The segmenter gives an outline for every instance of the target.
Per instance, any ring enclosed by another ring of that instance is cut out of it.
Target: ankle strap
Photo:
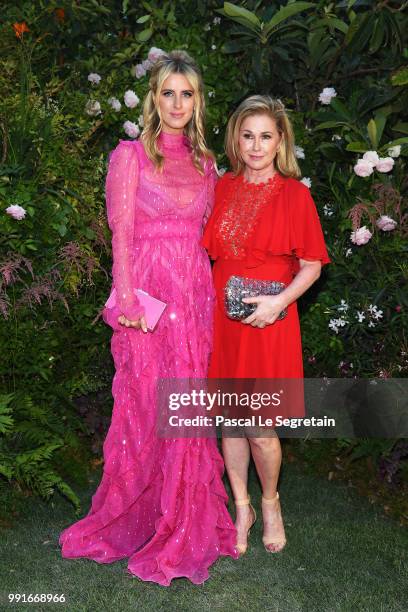
[[[234,500],[235,506],[242,506],[249,505],[250,503],[250,496],[246,497],[248,498],[238,500],[236,499]]]
[[[275,497],[271,499],[267,499],[263,497],[262,498],[262,502],[266,504],[270,504],[274,503],[278,498],[279,500],[279,492],[277,492]]]

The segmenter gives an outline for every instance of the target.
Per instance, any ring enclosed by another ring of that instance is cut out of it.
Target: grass
[[[60,531],[76,520],[73,510],[61,497],[47,503],[37,499],[29,499],[9,526],[3,524],[0,533],[0,573],[2,577],[3,593],[0,597],[0,609],[37,610],[65,609],[76,612],[102,612],[117,609],[122,612],[133,610],[174,610],[203,612],[208,610],[237,611],[258,610],[274,612],[321,611],[405,612],[408,608],[408,571],[407,567],[408,533],[344,484],[328,482],[316,476],[304,473],[295,464],[285,464],[282,471],[280,493],[288,543],[283,552],[276,555],[266,554],[261,543],[261,523],[259,519],[251,532],[250,545],[247,554],[238,561],[222,557],[210,570],[210,580],[198,587],[183,579],[177,579],[168,588],[141,581],[126,572],[127,560],[105,565],[85,559],[66,560],[61,557],[58,542]],[[21,593],[65,593],[66,604],[30,604],[8,605],[8,592]],[[80,493],[84,514],[88,511],[91,497],[99,481],[100,471],[88,488]],[[250,492],[258,509],[260,505],[259,486],[252,471]]]

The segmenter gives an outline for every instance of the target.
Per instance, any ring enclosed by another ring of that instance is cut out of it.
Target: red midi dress
[[[205,229],[202,241],[214,263],[213,275],[216,294],[213,350],[210,361],[209,378],[303,378],[303,366],[300,328],[296,301],[290,304],[285,318],[261,329],[227,318],[224,304],[224,288],[228,279],[233,274],[250,278],[281,281],[288,285],[299,270],[299,258],[307,260],[320,260],[322,265],[330,263],[316,207],[307,187],[296,179],[284,177],[277,173],[265,183],[256,184],[247,182],[242,175],[235,176],[227,172],[216,184],[214,209]],[[294,407],[292,416],[301,416],[299,408]]]

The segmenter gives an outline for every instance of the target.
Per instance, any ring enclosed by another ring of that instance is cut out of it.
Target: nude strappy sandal
[[[286,544],[286,537],[282,538],[273,540],[266,539],[263,535],[262,541],[264,545],[266,552],[271,553],[277,553],[282,551]],[[262,497],[262,503],[266,505],[271,505],[277,503],[279,499],[279,493],[277,492],[275,498],[269,499]]]
[[[254,519],[250,527],[247,532],[247,539],[249,538],[251,529],[257,519],[257,515],[255,510],[251,503],[250,502],[250,496],[247,497],[249,498],[238,500],[234,500],[235,506],[242,506],[249,505],[253,513],[254,517]],[[248,544],[245,545],[236,543],[236,548],[240,554],[241,555],[245,554],[247,550],[248,546]]]

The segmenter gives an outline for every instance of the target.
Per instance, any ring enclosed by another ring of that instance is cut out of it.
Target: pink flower
[[[379,219],[376,222],[377,227],[381,230],[384,231],[390,231],[394,230],[397,224],[397,222],[388,216],[386,215],[381,215]]]
[[[134,108],[140,101],[139,97],[136,94],[133,90],[127,90],[124,95],[124,99],[125,105],[129,108]]]
[[[134,76],[138,79],[142,78],[146,74],[146,70],[143,65],[144,64],[138,64],[134,66],[133,66],[131,70],[132,77],[133,76]]]
[[[149,50],[148,56],[148,60],[153,63],[157,61],[163,54],[164,56],[166,52],[159,48],[153,47]]]
[[[377,164],[376,165],[376,169],[380,172],[384,173],[389,172],[391,171],[393,167],[395,162],[393,158],[391,157],[387,157],[385,158],[380,158]]]
[[[134,123],[130,121],[125,121],[123,125],[123,128],[127,135],[131,137],[132,138],[136,138],[140,135],[140,130],[138,126]]]
[[[145,71],[149,71],[152,67],[153,66],[153,62],[148,59],[145,60],[141,63],[143,64],[141,64]]]
[[[376,151],[368,151],[364,153],[363,158],[366,162],[370,162],[375,167],[379,160],[379,157]]]
[[[358,176],[362,177],[366,177],[370,176],[373,172],[373,164],[369,161],[363,159],[359,159],[354,167],[354,171]]]
[[[11,205],[5,209],[7,214],[11,216],[15,219],[20,220],[24,218],[26,214],[26,210],[22,207],[18,205]]]
[[[111,106],[114,111],[119,112],[121,109],[121,105],[120,101],[116,98],[114,97],[110,97],[108,100],[109,105]]]
[[[352,242],[357,245],[359,246],[365,244],[371,239],[372,235],[372,234],[368,229],[366,226],[363,226],[357,230],[352,232],[350,237]]]

